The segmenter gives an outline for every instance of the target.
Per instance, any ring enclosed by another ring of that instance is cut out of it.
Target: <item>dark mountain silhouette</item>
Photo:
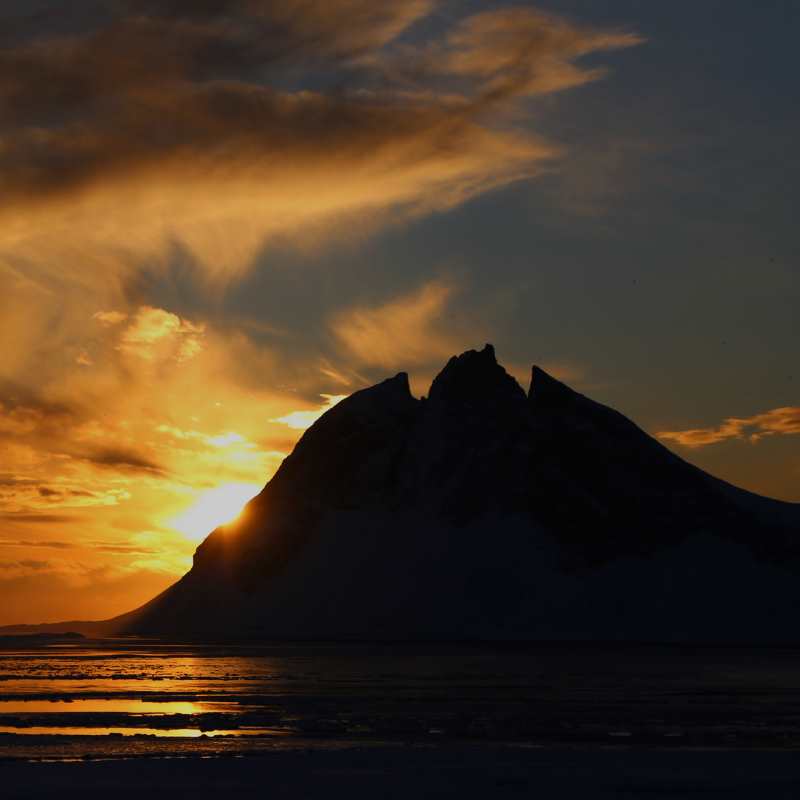
[[[321,417],[306,433],[272,479],[235,524],[217,529],[197,549],[191,571],[143,608],[100,625],[97,631],[178,636],[369,640],[428,639],[544,640],[567,639],[713,641],[789,641],[797,639],[800,507],[756,496],[716,479],[683,461],[617,412],[579,394],[534,366],[528,394],[497,364],[492,346],[453,357],[433,382],[427,399],[414,399],[405,373],[348,397]]]

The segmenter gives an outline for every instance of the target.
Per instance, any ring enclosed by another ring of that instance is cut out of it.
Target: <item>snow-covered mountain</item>
[[[198,547],[190,573],[142,608],[111,622],[114,629],[146,634],[307,639],[603,639],[735,641],[787,641],[800,638],[794,624],[800,604],[800,507],[752,495],[716,479],[680,459],[622,415],[579,394],[534,366],[529,394],[497,363],[492,346],[453,357],[434,381],[426,399],[414,399],[404,373],[350,396],[325,414],[308,431],[237,524],[217,529]]]

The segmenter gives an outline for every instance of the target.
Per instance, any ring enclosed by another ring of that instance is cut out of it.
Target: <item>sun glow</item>
[[[194,504],[183,513],[169,520],[169,525],[192,540],[201,540],[219,526],[232,522],[238,517],[246,503],[256,495],[263,488],[257,484],[241,483],[228,483],[200,494]]]
[[[270,420],[274,422],[282,423],[295,430],[306,430],[318,419],[326,412],[342,400],[346,398],[346,395],[334,395],[322,394],[326,401],[324,405],[318,409],[307,411],[299,411],[293,412],[285,416]]]

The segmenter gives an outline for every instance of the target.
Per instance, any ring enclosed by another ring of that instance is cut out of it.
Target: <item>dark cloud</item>
[[[65,497],[74,498],[98,498],[97,494],[87,490],[71,489],[63,487],[51,488],[50,486],[42,485],[37,488],[37,492],[40,497],[47,499],[61,499]],[[21,485],[20,483],[10,485]],[[0,485],[3,485],[1,481]]]
[[[82,17],[85,29],[66,33],[42,25],[40,36],[0,50],[0,104],[5,126],[0,165],[5,201],[30,202],[177,161],[184,165],[201,155],[208,163],[238,169],[254,159],[329,160],[332,153],[343,166],[376,149],[404,148],[409,164],[437,161],[444,152],[462,149],[487,101],[487,88],[506,97],[535,85],[544,93],[596,77],[571,63],[589,52],[634,44],[633,36],[596,33],[524,9],[475,15],[460,24],[444,42],[394,52],[391,58],[382,51],[415,22],[435,9],[433,0],[401,0],[386,4],[365,0],[231,0],[135,2],[108,5],[117,12]],[[475,84],[455,107],[446,101],[441,76],[470,79]],[[323,88],[336,76],[334,91]],[[268,174],[271,164],[255,164]],[[304,89],[294,88],[303,75]]]
[[[2,475],[0,478],[0,487],[22,487],[37,485],[37,480],[32,478],[27,478],[11,475]]]
[[[8,513],[0,514],[0,519],[9,521],[39,524],[58,524],[75,521],[77,517],[60,514],[22,512],[16,513]]]
[[[77,459],[105,468],[142,471],[160,475],[166,472],[162,466],[130,448],[122,446],[112,446],[102,447],[87,453],[79,435],[79,424],[89,420],[84,414],[73,407],[63,403],[49,402],[34,392],[7,382],[0,382],[0,440],[4,437],[31,444],[41,453],[52,453],[63,459]],[[73,498],[97,496],[88,490],[71,488],[53,487],[43,484],[35,490],[40,498],[53,499],[66,494]],[[0,475],[0,487],[21,488],[32,486],[39,482],[12,475]]]
[[[144,547],[140,545],[128,545],[109,542],[93,542],[92,547],[101,552],[124,555],[157,555],[164,552],[162,549]]]
[[[345,59],[364,49],[382,44],[430,4],[422,2],[400,2],[377,12],[371,0],[327,0],[323,2],[240,3],[136,3],[98,27],[73,35],[49,35],[0,51],[0,102],[6,127],[0,168],[6,191],[14,191],[24,198],[69,189],[102,177],[112,177],[117,169],[140,169],[153,160],[232,145],[263,153],[280,152],[294,134],[370,130],[381,122],[371,118],[369,103],[349,108],[333,98],[326,104],[312,103],[307,113],[298,97],[291,108],[263,80],[264,74],[289,59],[307,59],[310,51],[326,58]],[[356,110],[364,105],[368,118],[359,119]],[[331,111],[341,111],[342,119],[333,121]]]
[[[45,570],[51,568],[51,562],[47,561],[38,560],[30,559],[26,559],[19,562],[21,566],[29,568],[35,570]]]
[[[18,409],[28,412],[32,412],[43,417],[50,417],[59,419],[74,418],[80,416],[80,411],[76,406],[60,401],[54,401],[47,399],[34,389],[21,383],[0,376],[0,414],[8,414]]]
[[[145,472],[160,475],[166,474],[165,468],[137,452],[124,448],[115,448],[111,447],[98,450],[84,457],[85,460],[97,466],[118,469]]]
[[[292,54],[332,56],[342,59],[350,59],[389,42],[417,20],[427,15],[440,4],[439,0],[396,0],[390,3],[376,3],[371,0],[227,0],[131,0],[126,5],[138,18],[165,19],[173,23],[217,23],[215,30],[218,39],[226,38],[236,41],[245,53],[238,56],[243,60],[248,56],[261,62]]]
[[[72,549],[76,546],[73,543],[60,541],[46,541],[24,540],[6,540],[0,539],[0,546],[30,548],[59,549]],[[7,516],[16,516],[14,515],[4,515]]]

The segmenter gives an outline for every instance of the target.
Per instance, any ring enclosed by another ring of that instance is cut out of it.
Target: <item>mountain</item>
[[[534,366],[528,394],[497,362],[492,346],[453,357],[433,382],[427,398],[414,399],[405,373],[349,396],[318,419],[235,524],[216,529],[197,549],[192,568],[181,580],[142,608],[104,624],[103,632],[235,638],[369,640],[587,640],[784,642],[798,640],[795,623],[800,602],[800,506],[762,498],[731,486],[686,463],[617,412],[578,393]]]

